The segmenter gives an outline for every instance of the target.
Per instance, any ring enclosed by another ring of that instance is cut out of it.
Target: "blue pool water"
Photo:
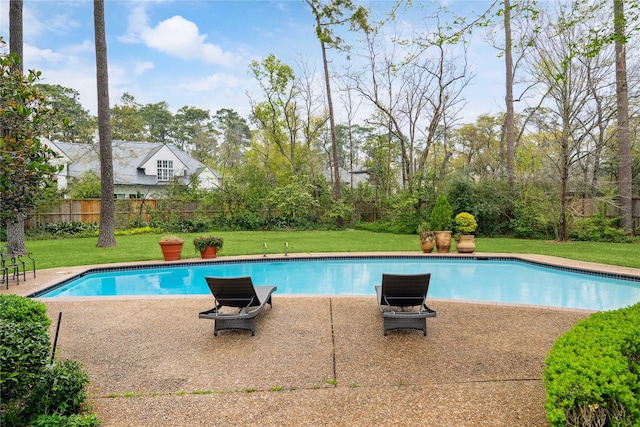
[[[35,296],[45,298],[91,296],[210,294],[204,276],[234,277],[239,276],[251,276],[255,285],[278,285],[277,294],[301,295],[374,295],[374,285],[379,284],[383,273],[409,274],[416,273],[431,273],[431,282],[428,297],[433,298],[485,301],[602,310],[620,308],[640,301],[640,279],[628,280],[600,275],[584,274],[568,269],[554,269],[523,261],[493,259],[489,260],[403,257],[386,257],[382,258],[346,258],[294,259],[236,262],[194,263],[181,266],[157,266],[153,268],[115,269],[80,276],[45,294]]]

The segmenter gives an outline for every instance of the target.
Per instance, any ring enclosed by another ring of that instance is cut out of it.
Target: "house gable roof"
[[[174,168],[186,170],[185,176],[179,175],[179,179],[188,180],[188,176],[196,172],[201,168],[209,168],[172,144],[137,142],[114,140],[112,144],[113,165],[114,185],[163,185],[167,182],[158,181],[156,175],[146,175],[144,169],[150,166],[153,159],[166,156],[166,160],[174,160]],[[61,142],[57,141],[53,142],[47,141],[50,146],[70,159],[67,169],[70,177],[81,178],[88,170],[100,175],[99,148],[97,144],[85,144]]]

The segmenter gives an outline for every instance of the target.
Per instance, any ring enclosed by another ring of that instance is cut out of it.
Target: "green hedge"
[[[47,316],[47,308],[43,303],[14,295],[0,295],[0,427],[43,426],[79,426],[92,427],[100,424],[94,415],[76,416],[83,410],[89,378],[80,363],[69,360],[49,362],[51,342],[48,332],[51,321]]]
[[[546,358],[544,376],[547,398],[546,408],[548,420],[552,426],[640,426],[640,303],[632,306],[613,311],[596,313],[576,324],[572,329],[557,340]]]

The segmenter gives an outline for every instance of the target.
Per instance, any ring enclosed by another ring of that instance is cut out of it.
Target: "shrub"
[[[322,223],[331,227],[337,226],[341,221],[344,224],[354,224],[355,210],[353,206],[344,202],[343,200],[339,200],[330,206],[332,207],[324,212],[321,218]]]
[[[515,217],[509,221],[513,237],[519,238],[542,239],[550,235],[549,230],[550,226],[548,222],[537,208],[533,204],[529,204],[526,202],[520,201],[515,204]]]
[[[0,390],[0,426],[23,426],[27,425],[52,426],[87,426],[98,425],[95,417],[77,418],[37,418],[42,414],[70,415],[79,410],[86,397],[85,387],[88,382],[88,377],[78,362],[66,361],[48,366],[50,343],[48,332],[51,321],[46,314],[46,307],[43,303],[14,295],[0,295]]]
[[[85,387],[89,382],[89,377],[79,362],[71,360],[65,360],[63,361],[54,363],[49,369],[45,369],[39,381],[35,386],[29,395],[26,401],[26,406],[33,415],[43,414],[46,415],[60,415],[69,416],[79,412],[87,396]]]
[[[551,426],[578,425],[582,426],[609,425],[637,425],[640,418],[640,303],[633,306],[614,311],[597,313],[578,323],[567,333],[556,341],[545,361],[544,377],[547,396],[547,416]]]
[[[0,401],[4,404],[11,399],[23,397],[29,390],[32,383],[36,381],[45,365],[50,345],[48,330],[51,322],[46,313],[46,306],[42,303],[11,294],[9,295],[0,295],[0,386],[2,392]]]
[[[222,237],[214,236],[201,236],[193,239],[194,248],[197,252],[201,252],[205,250],[209,246],[214,247],[218,250],[222,249],[224,240]]]
[[[8,404],[10,400],[15,399],[21,400],[29,393],[34,383],[38,381],[46,365],[50,346],[50,342],[47,329],[41,323],[31,322],[17,322],[0,320],[0,377],[1,401],[2,405]]]
[[[98,225],[94,223],[85,223],[78,221],[70,221],[72,222],[49,223],[28,229],[27,234],[31,237],[49,237],[57,238],[84,237],[95,236],[98,232]]]
[[[571,232],[570,239],[574,240],[583,241],[609,242],[616,243],[628,243],[632,240],[623,230],[614,226],[620,218],[606,218],[600,215],[596,215],[588,218],[580,219],[576,221],[575,230]]]
[[[47,315],[47,309],[46,305],[40,302],[28,299],[17,295],[10,294],[8,295],[0,295],[0,320],[5,321],[18,322],[31,322],[40,324],[45,331],[50,326],[51,322]]]
[[[456,230],[457,232],[465,234],[470,234],[474,232],[477,227],[477,223],[474,216],[467,212],[461,212],[455,216]]]
[[[95,414],[87,414],[85,415],[73,415],[69,416],[55,415],[39,415],[32,424],[33,427],[97,427],[101,425]]]
[[[433,231],[447,231],[451,230],[452,219],[453,213],[452,209],[445,195],[440,195],[437,199],[433,209],[431,212],[429,222],[430,226]]]

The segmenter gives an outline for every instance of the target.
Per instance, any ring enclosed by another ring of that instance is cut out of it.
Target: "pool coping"
[[[303,253],[232,256],[220,256],[214,259],[191,258],[165,262],[160,260],[92,265],[63,268],[57,268],[37,271],[41,276],[46,275],[48,279],[27,288],[20,286],[20,292],[12,292],[36,299],[46,290],[60,286],[69,281],[87,274],[97,272],[140,267],[145,269],[166,266],[185,266],[201,264],[210,264],[234,262],[259,262],[276,260],[285,261],[304,259],[310,259],[383,258],[387,257],[398,258],[451,259],[493,260],[518,261],[562,270],[615,278],[640,282],[640,269],[580,261],[546,255],[526,254],[512,254],[476,252],[470,254],[448,253],[383,252],[334,252],[330,253]],[[77,297],[82,299],[95,298],[139,298],[152,296],[123,296],[119,297]],[[178,297],[173,295],[166,297]]]

